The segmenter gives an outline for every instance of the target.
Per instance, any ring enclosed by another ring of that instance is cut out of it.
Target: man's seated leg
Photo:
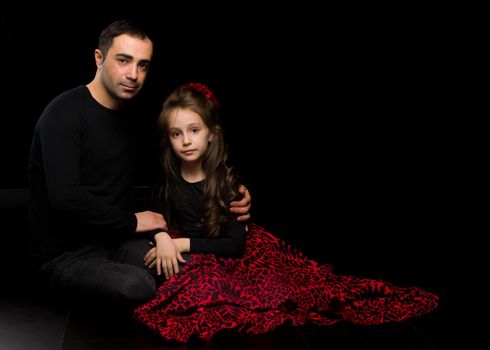
[[[144,236],[140,236],[122,241],[115,244],[110,248],[109,258],[116,262],[137,266],[142,268],[146,268],[144,262],[144,257],[151,248],[149,239]]]
[[[156,288],[154,279],[146,269],[136,266],[113,261],[108,256],[107,249],[101,246],[91,246],[66,253],[43,266],[43,270],[49,278],[52,286],[80,297],[85,298],[89,297],[129,305],[138,305],[150,300],[154,297]]]

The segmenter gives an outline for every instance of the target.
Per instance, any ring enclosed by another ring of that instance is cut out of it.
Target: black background
[[[450,272],[449,260],[450,234],[459,224],[454,208],[458,194],[455,159],[459,150],[454,146],[450,114],[457,108],[451,92],[454,74],[447,74],[451,64],[446,44],[447,28],[434,20],[436,13],[395,9],[381,13],[374,9],[330,10],[326,9],[286,7],[269,9],[244,7],[211,9],[170,8],[164,4],[162,11],[142,5],[133,11],[90,8],[57,8],[56,13],[3,9],[0,19],[2,34],[2,113],[0,134],[1,188],[27,187],[27,160],[33,127],[47,103],[62,91],[92,81],[95,71],[93,53],[101,30],[112,20],[129,17],[139,21],[153,37],[156,49],[149,77],[141,95],[133,102],[140,112],[140,122],[135,134],[144,150],[137,184],[152,184],[158,177],[158,153],[155,122],[163,97],[179,84],[195,80],[210,86],[222,103],[222,117],[232,161],[253,195],[252,220],[302,249],[308,256],[337,265],[340,272],[442,289]]]

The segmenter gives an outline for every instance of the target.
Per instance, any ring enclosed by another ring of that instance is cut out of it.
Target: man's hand
[[[141,212],[135,213],[137,220],[137,224],[136,233],[145,232],[156,229],[161,229],[166,230],[167,226],[166,222],[162,214],[150,211]]]
[[[250,194],[248,190],[245,186],[241,185],[239,189],[239,193],[243,195],[242,199],[238,201],[232,201],[230,204],[230,213],[238,214],[237,221],[242,222],[250,220],[251,198]]]

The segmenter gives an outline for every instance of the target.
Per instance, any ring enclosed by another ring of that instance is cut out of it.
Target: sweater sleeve
[[[224,236],[219,238],[190,238],[190,253],[210,253],[225,257],[240,257],[243,255],[245,248],[245,229],[244,225],[238,222],[234,216],[229,216],[229,220],[226,224],[225,231],[226,232]]]

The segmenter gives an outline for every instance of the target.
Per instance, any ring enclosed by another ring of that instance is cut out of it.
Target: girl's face
[[[172,147],[176,155],[181,159],[183,163],[190,162],[200,161],[207,150],[208,144],[212,139],[212,135],[210,131],[203,121],[200,115],[190,110],[184,109],[175,109],[170,113],[168,121],[169,131],[169,135],[168,136]]]

